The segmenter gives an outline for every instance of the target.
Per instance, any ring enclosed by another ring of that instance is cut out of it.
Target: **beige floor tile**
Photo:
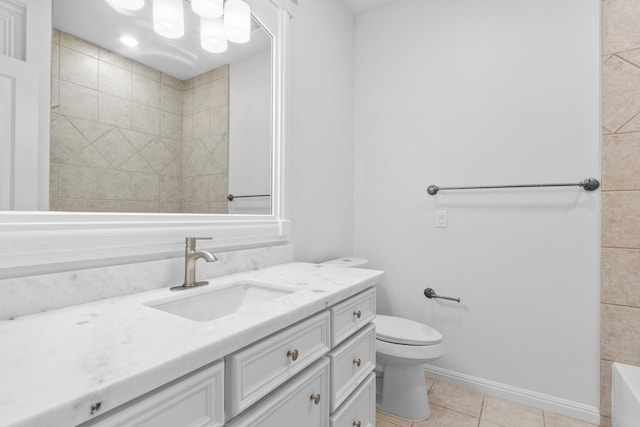
[[[611,427],[611,417],[601,416],[600,422],[600,426],[603,427]]]
[[[477,427],[479,422],[478,418],[474,417],[432,404],[431,407],[431,413],[428,419],[423,421],[413,423],[413,427]]]
[[[579,420],[567,417],[554,413],[544,411],[544,415],[545,427],[597,427],[596,425],[592,424]]]
[[[501,425],[510,427],[514,426],[521,427],[544,427],[544,419],[542,410],[530,407],[525,405],[490,396],[485,396],[481,418],[488,421]]]
[[[445,383],[435,381],[429,393],[431,403],[459,412],[476,417],[480,417],[483,400],[483,394],[478,392],[473,391]]]
[[[503,427],[503,426],[484,420],[480,420],[479,427]]]
[[[376,427],[412,427],[412,421],[400,419],[384,413],[377,410],[376,415]]]

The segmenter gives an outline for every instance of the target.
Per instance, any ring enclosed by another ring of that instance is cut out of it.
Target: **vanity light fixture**
[[[124,35],[119,38],[120,42],[126,46],[131,47],[135,47],[138,45],[138,41],[134,37],[126,35]]]
[[[191,6],[193,11],[198,15],[203,18],[208,18],[212,19],[219,18],[223,15],[223,0],[191,0]]]
[[[141,9],[144,5],[144,0],[107,0],[111,5],[121,9],[128,10],[137,10]]]
[[[227,50],[228,41],[236,43],[245,43],[250,40],[251,28],[251,14],[250,7],[244,0],[190,0],[192,10],[200,17],[200,32],[201,44],[204,50],[214,53],[221,53]],[[153,29],[158,34],[164,37],[174,39],[181,38],[184,34],[184,0],[152,0]],[[105,0],[110,4],[118,8],[129,10],[138,10],[144,6],[144,0]],[[136,46],[138,41],[121,38],[121,42],[128,46]]]
[[[184,19],[183,0],[153,0],[153,27],[155,32],[164,37],[173,39],[182,37],[184,34]]]
[[[222,18],[213,19],[201,18],[200,23],[201,46],[205,50],[212,53],[221,53],[226,51],[228,47],[227,39],[225,35],[223,20]]]
[[[250,38],[251,20],[250,8],[248,4],[241,0],[226,0],[224,7],[224,23],[225,35],[228,40],[237,43],[244,43],[248,42]]]

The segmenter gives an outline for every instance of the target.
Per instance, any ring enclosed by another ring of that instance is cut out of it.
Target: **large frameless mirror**
[[[10,138],[0,138],[0,278],[4,278],[176,256],[186,235],[215,236],[209,247],[220,250],[286,243],[289,231],[283,192],[284,60],[289,21],[296,3],[288,0],[244,0],[251,10],[250,39],[247,43],[228,42],[228,51],[218,54],[202,49],[200,18],[192,12],[190,1],[178,1],[183,10],[184,36],[177,39],[162,37],[153,30],[153,6],[166,0],[137,0],[143,8],[131,11],[117,7],[118,0],[19,0],[26,5],[21,16],[25,38],[15,37],[13,49],[19,53],[18,41],[27,39],[28,57],[0,56],[5,75],[0,91],[9,95],[0,106],[0,134]]]
[[[213,214],[270,214],[272,165],[271,114],[271,37],[255,18],[251,18],[250,39],[247,43],[226,42],[228,48],[223,54],[207,51],[207,24],[223,20],[203,20],[193,10],[189,1],[161,2],[180,6],[179,13],[168,11],[173,18],[181,12],[183,16],[174,26],[184,25],[183,36],[176,38],[163,37],[154,30],[154,10],[159,5],[147,0],[139,10],[121,9],[114,0],[53,0],[51,137],[50,142],[50,210],[78,212],[123,212]]]

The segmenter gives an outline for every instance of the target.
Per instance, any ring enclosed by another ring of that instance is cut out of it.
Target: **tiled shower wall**
[[[228,154],[228,65],[184,81],[180,80],[65,33],[54,30],[52,41],[52,107],[50,209],[68,211],[211,213],[226,213]]]
[[[184,160],[183,174],[184,212],[201,213],[227,213],[228,175],[229,82],[228,75],[228,66],[223,66],[185,81],[184,85],[185,89],[183,96],[184,118],[183,124],[184,142],[183,150]]]
[[[603,129],[602,163],[602,254],[601,309],[601,413],[604,417],[602,425],[609,425],[611,413],[610,387],[611,383],[611,363],[615,361],[640,366],[640,24],[640,0],[603,0],[603,63],[602,123]]]

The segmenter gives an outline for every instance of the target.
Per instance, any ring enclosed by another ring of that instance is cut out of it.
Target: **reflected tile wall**
[[[226,194],[228,155],[227,121],[228,117],[228,66],[205,73],[185,82],[55,29],[52,39],[52,106],[50,210],[81,211],[207,213],[227,213]]]
[[[189,206],[194,212],[211,213],[227,213],[228,175],[228,125],[229,93],[228,66],[226,65],[186,80],[183,100],[183,129],[185,141],[183,148],[184,167],[182,189],[185,196],[192,202]]]
[[[602,266],[601,289],[601,396],[600,407],[604,425],[611,415],[611,363],[615,361],[640,365],[640,347],[637,326],[640,321],[640,228],[638,224],[640,217],[640,28],[640,0],[603,0],[602,113],[603,138],[602,147]]]

